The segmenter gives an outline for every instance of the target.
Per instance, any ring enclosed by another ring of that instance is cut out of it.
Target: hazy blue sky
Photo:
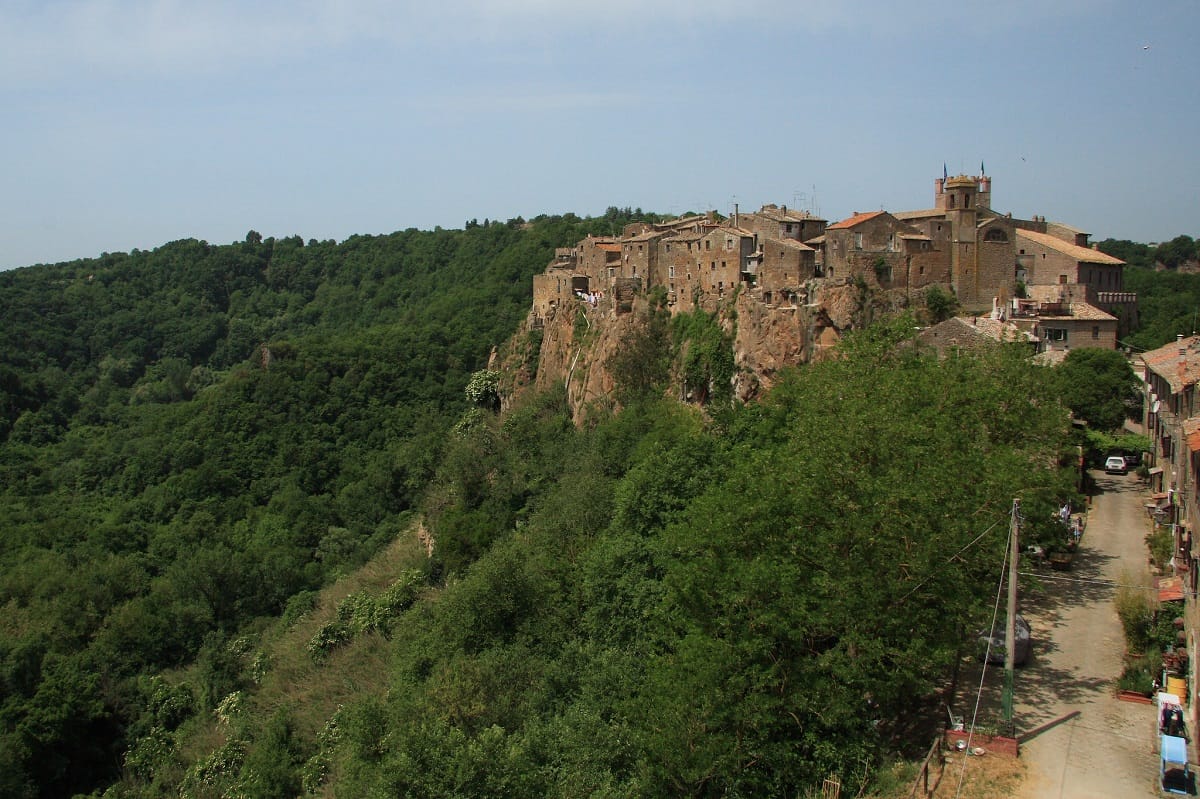
[[[877,207],[895,211],[931,207],[933,181],[943,169],[974,174],[985,161],[996,210],[1066,222],[1103,237],[1149,241],[1196,234],[1200,162],[1200,1],[1006,0],[1002,2],[745,0],[447,0],[417,3],[376,0],[0,0],[0,142],[4,163],[0,211],[0,268],[154,247],[185,236],[226,244],[254,229],[265,235],[326,239],[550,213],[598,214],[611,204],[660,211],[755,209],[767,201],[815,209],[831,221]]]

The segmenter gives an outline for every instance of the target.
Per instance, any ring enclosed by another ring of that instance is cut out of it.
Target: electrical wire
[[[1083,578],[1069,577],[1045,574],[1040,572],[1018,572],[1022,576],[1027,576],[1045,580],[1054,580],[1087,584],[1103,585],[1108,587],[1127,588],[1137,590],[1158,591],[1157,587],[1153,586],[1124,584],[1116,581],[1093,578]]]
[[[989,663],[993,635],[989,635],[987,645],[982,662],[982,667],[979,686],[977,690],[976,698],[964,752],[969,754],[982,698],[983,687]],[[1009,534],[1006,544],[993,610],[990,630],[994,632],[999,610],[999,606],[1003,593],[1009,553],[1012,543],[1013,530],[1010,526]],[[964,756],[955,795],[956,799],[961,795],[968,757]]]

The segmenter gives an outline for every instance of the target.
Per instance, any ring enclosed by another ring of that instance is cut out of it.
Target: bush
[[[1131,653],[1144,653],[1153,646],[1152,634],[1155,608],[1147,589],[1131,583],[1132,577],[1127,573],[1122,573],[1121,584],[1116,594],[1115,605],[1124,630],[1127,651]]]
[[[1152,695],[1154,681],[1160,667],[1160,662],[1155,652],[1135,659],[1128,663],[1117,681],[1117,690],[1132,691],[1148,696]]]
[[[1174,549],[1174,543],[1172,533],[1168,528],[1163,527],[1146,534],[1145,540],[1151,556],[1158,567],[1165,570],[1173,555]]]
[[[310,641],[307,647],[309,654],[315,662],[320,663],[324,661],[332,650],[348,642],[352,636],[350,629],[346,624],[340,621],[331,621],[322,626]]]
[[[288,601],[282,615],[283,622],[290,627],[307,615],[316,607],[319,593],[309,590],[303,590],[292,596]]]

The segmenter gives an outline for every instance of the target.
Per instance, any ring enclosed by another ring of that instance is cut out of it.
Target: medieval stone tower
[[[991,209],[991,179],[985,175],[975,176],[960,175],[935,180],[935,208],[944,212],[949,228],[948,246],[950,258],[950,272],[953,289],[960,302],[966,306],[988,306],[998,293],[1006,293],[1009,280],[1003,270],[996,270],[993,262],[995,253],[989,253],[985,263],[981,262],[980,243],[980,223],[995,216]],[[1010,237],[1004,236],[1005,244]]]

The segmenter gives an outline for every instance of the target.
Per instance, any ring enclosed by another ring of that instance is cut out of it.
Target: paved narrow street
[[[1044,571],[1040,587],[1026,592],[1021,608],[1032,627],[1034,647],[1031,662],[1016,672],[1015,720],[1028,775],[1021,795],[1027,799],[1113,797],[1123,799],[1158,796],[1154,708],[1115,699],[1113,683],[1122,670],[1124,643],[1122,628],[1114,607],[1115,583],[1128,582],[1144,585],[1148,579],[1145,537],[1149,525],[1142,486],[1133,475],[1115,476],[1092,472],[1099,489],[1094,498],[1080,552],[1070,572]],[[989,674],[989,694],[999,690],[1003,670]],[[1022,585],[1032,580],[1023,576]]]
[[[1150,524],[1144,506],[1146,493],[1136,477],[1091,472],[1097,486],[1080,549],[1070,572],[1022,567],[1020,609],[1031,625],[1032,653],[1029,663],[1016,670],[1014,718],[1026,775],[1017,799],[1138,799],[1161,796],[1157,789],[1158,762],[1154,707],[1115,699],[1115,681],[1123,669],[1124,635],[1114,604],[1117,583],[1149,585],[1145,536]],[[986,670],[977,723],[993,724],[1000,716],[1003,668],[992,666]],[[980,680],[980,666],[976,663],[964,672],[957,704],[969,723]],[[944,795],[953,797],[953,782]]]
[[[1028,775],[1023,796],[1027,799],[1060,798],[1157,797],[1158,763],[1152,706],[1118,701],[1113,686],[1123,667],[1124,637],[1114,604],[1115,583],[1148,584],[1145,536],[1151,521],[1146,514],[1144,489],[1134,475],[1108,475],[1093,470],[1099,491],[1093,501],[1080,554],[1071,571],[1045,574],[1042,589],[1030,591],[1023,606],[1033,628],[1034,645],[1032,662],[1017,674],[1015,715]]]

